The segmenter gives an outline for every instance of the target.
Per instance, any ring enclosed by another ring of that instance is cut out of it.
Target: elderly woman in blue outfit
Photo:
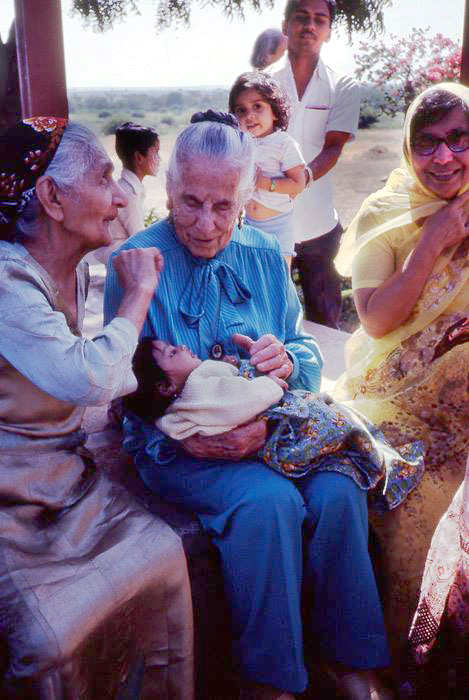
[[[375,687],[373,670],[390,662],[380,603],[367,545],[368,530],[366,497],[349,477],[339,473],[315,473],[293,483],[252,457],[266,439],[265,423],[258,420],[217,437],[192,436],[179,444],[171,441],[150,424],[128,414],[124,421],[125,441],[146,484],[165,499],[194,510],[220,554],[227,598],[231,607],[234,652],[243,676],[243,698],[290,699],[307,688],[308,678],[304,660],[303,628],[317,640],[320,658],[347,697],[359,699],[389,697]],[[301,307],[276,240],[239,222],[239,214],[251,194],[255,176],[252,138],[238,129],[235,119],[211,111],[193,116],[192,123],[178,136],[166,175],[170,216],[131,238],[120,250],[156,246],[164,255],[164,268],[142,332],[175,345],[184,344],[204,359],[233,353],[248,358],[258,371],[285,379],[290,388],[319,390],[322,360],[315,340],[303,331]],[[111,258],[105,296],[105,322],[114,317],[123,294]],[[303,578],[312,584],[314,592],[310,618],[301,620],[301,594]]]

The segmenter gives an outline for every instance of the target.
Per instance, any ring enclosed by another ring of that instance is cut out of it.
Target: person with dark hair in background
[[[331,172],[338,160],[346,143],[354,137],[358,124],[360,99],[359,88],[353,79],[337,73],[324,63],[320,57],[321,47],[329,40],[335,11],[335,0],[288,0],[284,16],[283,29],[288,41],[288,59],[284,68],[274,75],[290,96],[293,106],[288,132],[299,144],[307,164],[307,179],[305,191],[296,198],[293,218],[296,243],[293,265],[298,271],[304,297],[306,319],[337,328],[341,305],[340,277],[334,267],[333,260],[339,245],[342,229],[333,201]]]
[[[254,45],[250,61],[252,67],[257,70],[265,70],[274,63],[278,61],[284,55],[287,45],[286,37],[280,29],[270,28],[263,31],[257,38]]]
[[[98,255],[105,263],[111,253],[128,238],[145,227],[143,206],[145,197],[143,182],[145,176],[156,176],[160,160],[159,155],[160,142],[158,134],[154,128],[140,125],[132,122],[125,122],[116,129],[115,148],[117,154],[123,165],[122,171],[118,183],[123,190],[129,203],[120,209],[116,218],[111,225],[113,244],[107,248],[104,257],[101,250]]]

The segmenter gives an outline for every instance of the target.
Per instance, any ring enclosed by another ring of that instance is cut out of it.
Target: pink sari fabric
[[[445,614],[451,631],[451,636],[467,645],[469,638],[469,459],[468,457],[465,479],[456,493],[450,506],[441,519],[435,531],[427,558],[422,583],[419,602],[411,627],[409,638],[416,664],[424,664],[428,659],[430,651],[435,644]]]

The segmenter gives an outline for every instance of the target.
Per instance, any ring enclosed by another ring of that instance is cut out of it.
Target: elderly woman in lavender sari
[[[131,670],[143,667],[142,697],[192,699],[192,624],[190,592],[184,555],[179,539],[165,523],[145,511],[126,491],[99,472],[84,445],[85,436],[80,426],[86,406],[100,405],[135,388],[131,362],[137,339],[162,268],[162,257],[155,248],[128,251],[115,260],[124,294],[115,319],[90,341],[81,336],[87,281],[84,254],[111,241],[109,225],[127,199],[113,180],[110,160],[90,130],[62,119],[39,117],[25,120],[0,136],[0,636],[6,652],[6,668],[1,691],[1,697],[55,699],[66,698],[114,698]]]

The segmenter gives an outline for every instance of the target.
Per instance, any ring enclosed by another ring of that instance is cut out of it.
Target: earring
[[[243,211],[240,211],[238,218],[238,223],[237,223],[239,231],[240,230],[241,230],[243,226],[244,222]]]

